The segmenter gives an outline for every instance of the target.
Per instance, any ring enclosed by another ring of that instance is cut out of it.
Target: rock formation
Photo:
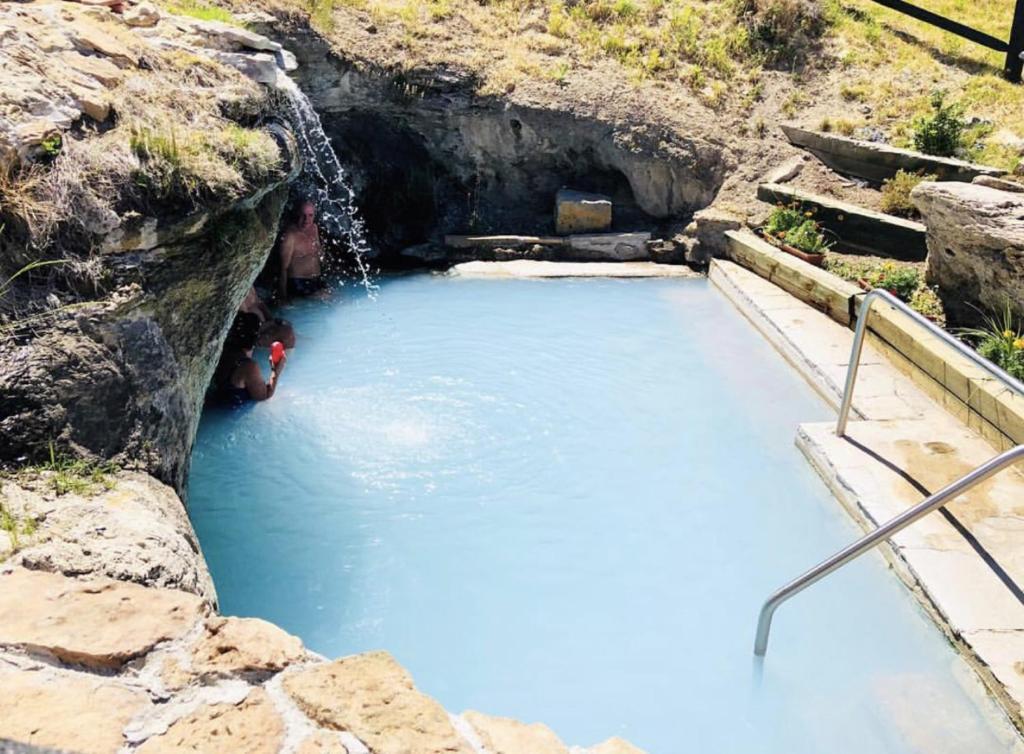
[[[953,182],[927,182],[918,185],[910,195],[927,228],[928,262],[927,280],[938,287],[948,317],[954,324],[974,324],[987,315],[1002,313],[1008,305],[1018,319],[1024,317],[1024,194],[1004,191],[984,185]]]

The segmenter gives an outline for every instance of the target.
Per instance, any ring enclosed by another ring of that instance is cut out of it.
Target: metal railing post
[[[765,656],[773,614],[781,604],[793,596],[949,501],[1024,457],[1024,445],[1019,445],[995,457],[858,540],[774,592],[764,603],[759,615],[754,648],[755,656]],[[863,298],[858,316],[835,434],[843,437],[845,433],[871,310],[877,301],[885,302],[1019,395],[1024,396],[1024,384],[924,317],[887,291],[875,289]],[[1024,6],[1024,0],[1018,0],[1018,13]]]
[[[915,311],[911,307],[888,292],[880,289],[875,289],[866,294],[862,301],[856,325],[855,334],[845,384],[836,427],[836,434],[842,437],[845,433],[849,414],[852,404],[854,389],[864,342],[866,336],[870,311],[876,302],[883,301],[907,316],[919,326],[1015,392],[1024,397],[1024,383],[1016,379],[947,332]]]
[[[1004,71],[1005,77],[1012,82],[1020,84],[1024,67],[1024,25],[1024,0],[1017,0],[1008,43],[1008,48]]]
[[[819,564],[776,591],[764,602],[759,615],[754,650],[755,655],[763,657],[766,653],[772,618],[777,608],[790,598],[918,520],[933,511],[1009,466],[1024,458],[1024,445],[1019,445],[991,459],[977,468],[876,529]]]

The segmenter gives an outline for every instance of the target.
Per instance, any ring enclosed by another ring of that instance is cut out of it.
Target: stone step
[[[927,257],[926,227],[921,223],[866,209],[853,204],[779,184],[766,183],[758,186],[757,195],[760,200],[771,203],[791,204],[795,202],[806,208],[816,209],[815,219],[837,238],[841,246],[868,253],[908,261],[922,261]]]
[[[931,156],[914,151],[807,129],[791,124],[784,124],[780,127],[791,143],[808,150],[828,166],[841,173],[858,177],[878,184],[891,177],[900,169],[909,172],[921,171],[937,175],[943,180],[970,181],[977,175],[1001,176],[1006,172],[998,168],[971,163],[956,159]]]

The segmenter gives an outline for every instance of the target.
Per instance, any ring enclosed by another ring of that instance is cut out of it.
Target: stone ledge
[[[990,567],[947,520],[936,513],[917,522],[885,542],[881,551],[899,576],[970,663],[1018,728],[1024,730],[1024,681],[1019,666],[1020,651],[1024,645],[1024,607]],[[798,446],[838,499],[866,532],[919,502],[925,496],[900,473],[876,459],[877,454],[934,491],[961,476],[974,462],[980,463],[993,455],[989,445],[947,420],[950,426],[935,426],[931,421],[887,422],[852,422],[847,433],[857,444],[836,436],[832,424],[801,424],[797,439]],[[1011,470],[945,507],[962,523],[970,526],[987,551],[1019,585],[1024,565],[1016,555],[1015,539],[1000,533],[1001,523],[1015,518],[1015,504],[1024,490],[1024,477]],[[937,437],[952,441],[939,443],[926,439]]]
[[[547,727],[467,712],[466,719],[448,714],[438,702],[418,691],[406,670],[384,651],[326,661],[305,649],[299,639],[262,620],[214,616],[196,595],[102,578],[84,580],[7,565],[0,573],[0,644],[1,742],[88,754],[108,754],[129,748],[142,752],[202,751],[271,753],[392,754],[570,754],[568,750]],[[610,739],[592,749],[574,748],[571,754],[643,754],[621,739]]]
[[[926,230],[923,224],[906,219],[866,209],[853,204],[828,197],[803,191],[792,187],[769,183],[758,185],[757,197],[765,202],[799,203],[805,207],[814,207],[818,212],[816,219],[837,237],[841,246],[850,247],[872,254],[910,261],[923,261],[927,255]]]
[[[938,175],[944,180],[970,180],[979,175],[1001,176],[1006,172],[1000,169],[949,158],[934,157],[910,150],[805,129],[792,124],[784,124],[780,127],[791,143],[808,150],[826,164],[839,172],[859,177],[878,183],[893,176],[900,169],[910,172],[922,171]]]
[[[1024,442],[1024,397],[1015,394],[903,315],[883,304],[873,307],[869,323],[869,342],[930,397],[959,419],[981,433],[1000,450]],[[729,258],[829,316],[841,324],[849,326],[855,322],[863,295],[859,288],[822,269],[814,267],[777,249],[748,231],[731,231],[726,234],[729,242]]]

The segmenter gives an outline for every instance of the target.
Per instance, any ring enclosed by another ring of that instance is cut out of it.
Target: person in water
[[[270,379],[265,382],[260,367],[253,358],[253,353],[259,333],[250,320],[242,319],[237,322],[231,337],[238,345],[238,350],[224,387],[227,401],[237,407],[251,401],[262,401],[271,398],[274,394],[287,359],[283,353],[276,365],[270,360]]]
[[[291,227],[286,230],[280,242],[280,253],[281,273],[278,293],[283,302],[290,296],[308,296],[324,289],[325,284],[321,276],[321,266],[320,257],[322,248],[318,230],[315,220],[315,207],[312,201],[305,201],[299,206],[297,218]]]
[[[239,308],[238,317],[250,320],[256,327],[258,331],[256,343],[257,347],[269,347],[275,341],[280,341],[287,350],[295,347],[296,337],[294,329],[288,321],[273,316],[270,310],[261,299],[254,286],[250,288]]]

